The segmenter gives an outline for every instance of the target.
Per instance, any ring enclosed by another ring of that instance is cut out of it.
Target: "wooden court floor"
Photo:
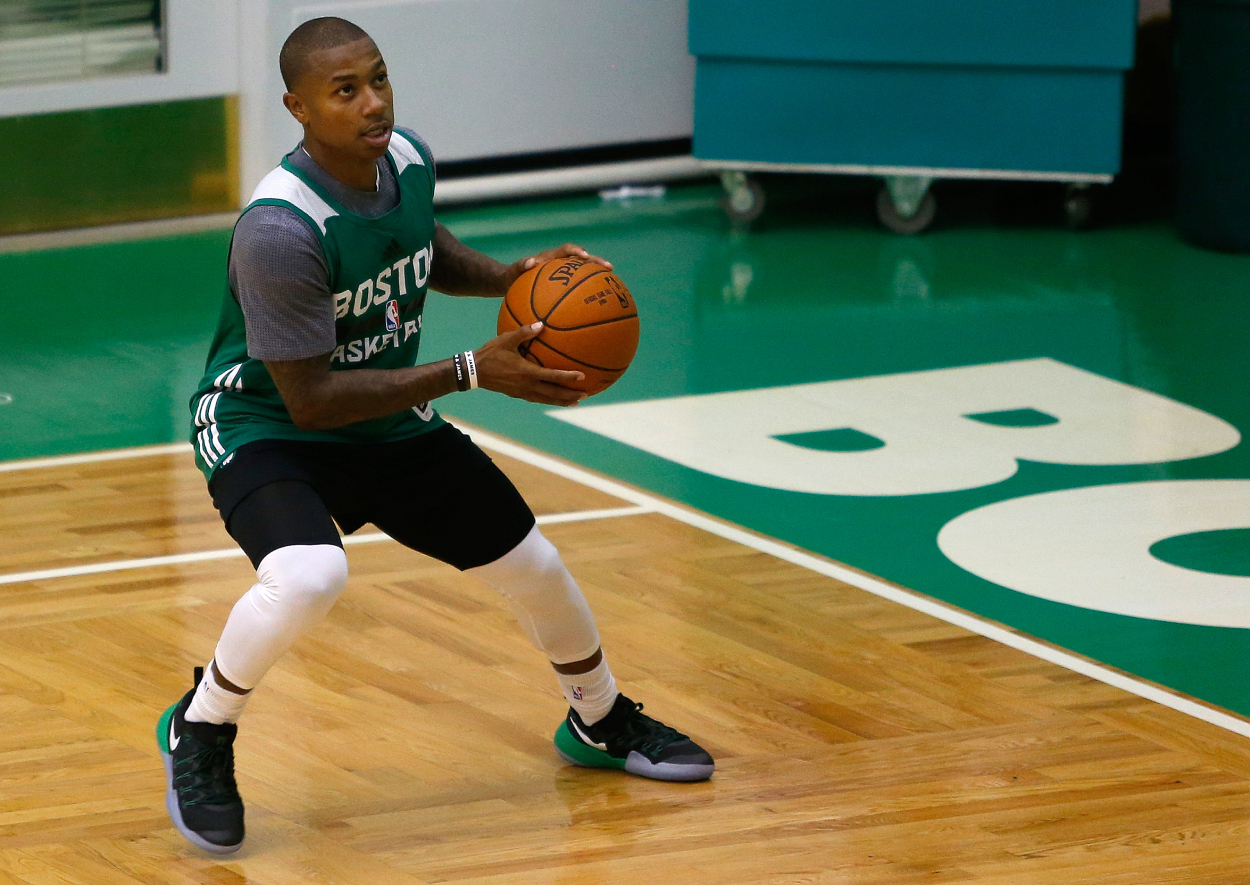
[[[490,589],[388,541],[349,546],[352,575],[341,603],[270,675],[249,705],[237,744],[240,788],[248,805],[249,842],[236,857],[218,861],[187,845],[168,823],[153,728],[160,711],[187,690],[191,667],[208,659],[230,606],[253,581],[246,559],[232,558],[0,584],[0,884],[408,885],[412,883],[914,883],[1230,885],[1250,880],[1250,741],[655,512],[552,523],[545,528],[590,597],[618,680],[647,710],[694,736],[718,757],[718,774],[704,785],[665,784],[563,765],[550,744],[564,708],[549,671]],[[0,473],[0,582],[5,575],[231,547],[187,453]],[[628,507],[620,500],[518,461],[496,457],[541,516]]]

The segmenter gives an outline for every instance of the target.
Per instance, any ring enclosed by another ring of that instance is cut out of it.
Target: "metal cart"
[[[1090,214],[1092,185],[1112,182],[1120,163],[1124,74],[1132,66],[1138,0],[872,0],[690,0],[689,48],[697,58],[693,154],[710,170],[721,172],[726,212],[737,221],[751,221],[763,211],[765,193],[749,173],[760,171],[805,172],[878,176],[884,181],[877,200],[878,216],[887,227],[903,234],[924,231],[937,213],[931,185],[939,179],[989,179],[1066,182],[1068,219],[1078,227]]]

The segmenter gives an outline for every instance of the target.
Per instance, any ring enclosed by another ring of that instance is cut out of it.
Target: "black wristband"
[[[461,354],[457,354],[452,357],[456,375],[457,390],[463,392],[470,389],[470,380],[465,366]]]

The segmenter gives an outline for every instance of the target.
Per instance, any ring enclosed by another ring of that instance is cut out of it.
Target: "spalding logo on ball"
[[[624,373],[635,355],[639,341],[639,320],[636,306],[630,292],[617,276],[602,265],[579,258],[562,258],[551,260],[527,271],[512,284],[501,307],[497,333],[502,334],[541,320],[545,327],[523,352],[525,358],[543,367],[584,372],[585,381],[570,385],[593,395],[607,388]]]

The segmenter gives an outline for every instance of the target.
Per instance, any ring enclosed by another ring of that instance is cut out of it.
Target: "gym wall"
[[[339,15],[355,22],[374,35],[387,60],[395,90],[397,123],[414,128],[429,142],[438,161],[466,160],[689,137],[692,131],[694,61],[686,49],[687,0],[365,0],[311,3],[298,0],[268,0],[245,8],[245,68],[242,116],[245,146],[242,166],[246,191],[299,139],[299,128],[281,106],[282,85],[274,61],[287,34],[299,23],[323,15]]]
[[[0,87],[0,235],[234,210],[299,137],[299,128],[283,110],[276,55],[285,37],[300,22],[322,15],[343,15],[372,32],[386,55],[395,85],[398,121],[421,132],[441,162],[690,137],[692,129],[693,60],[686,51],[686,0],[354,0],[314,3],[303,0],[164,0],[165,70]]]
[[[0,90],[0,235],[232,210],[238,206],[239,180],[236,100],[239,73],[238,4],[252,0],[164,0],[164,70],[21,83],[26,67],[36,68],[57,50],[57,40],[41,35],[49,29],[30,24],[48,4],[27,0],[6,0],[0,38],[0,60],[9,84]],[[34,68],[31,80],[47,74]]]

